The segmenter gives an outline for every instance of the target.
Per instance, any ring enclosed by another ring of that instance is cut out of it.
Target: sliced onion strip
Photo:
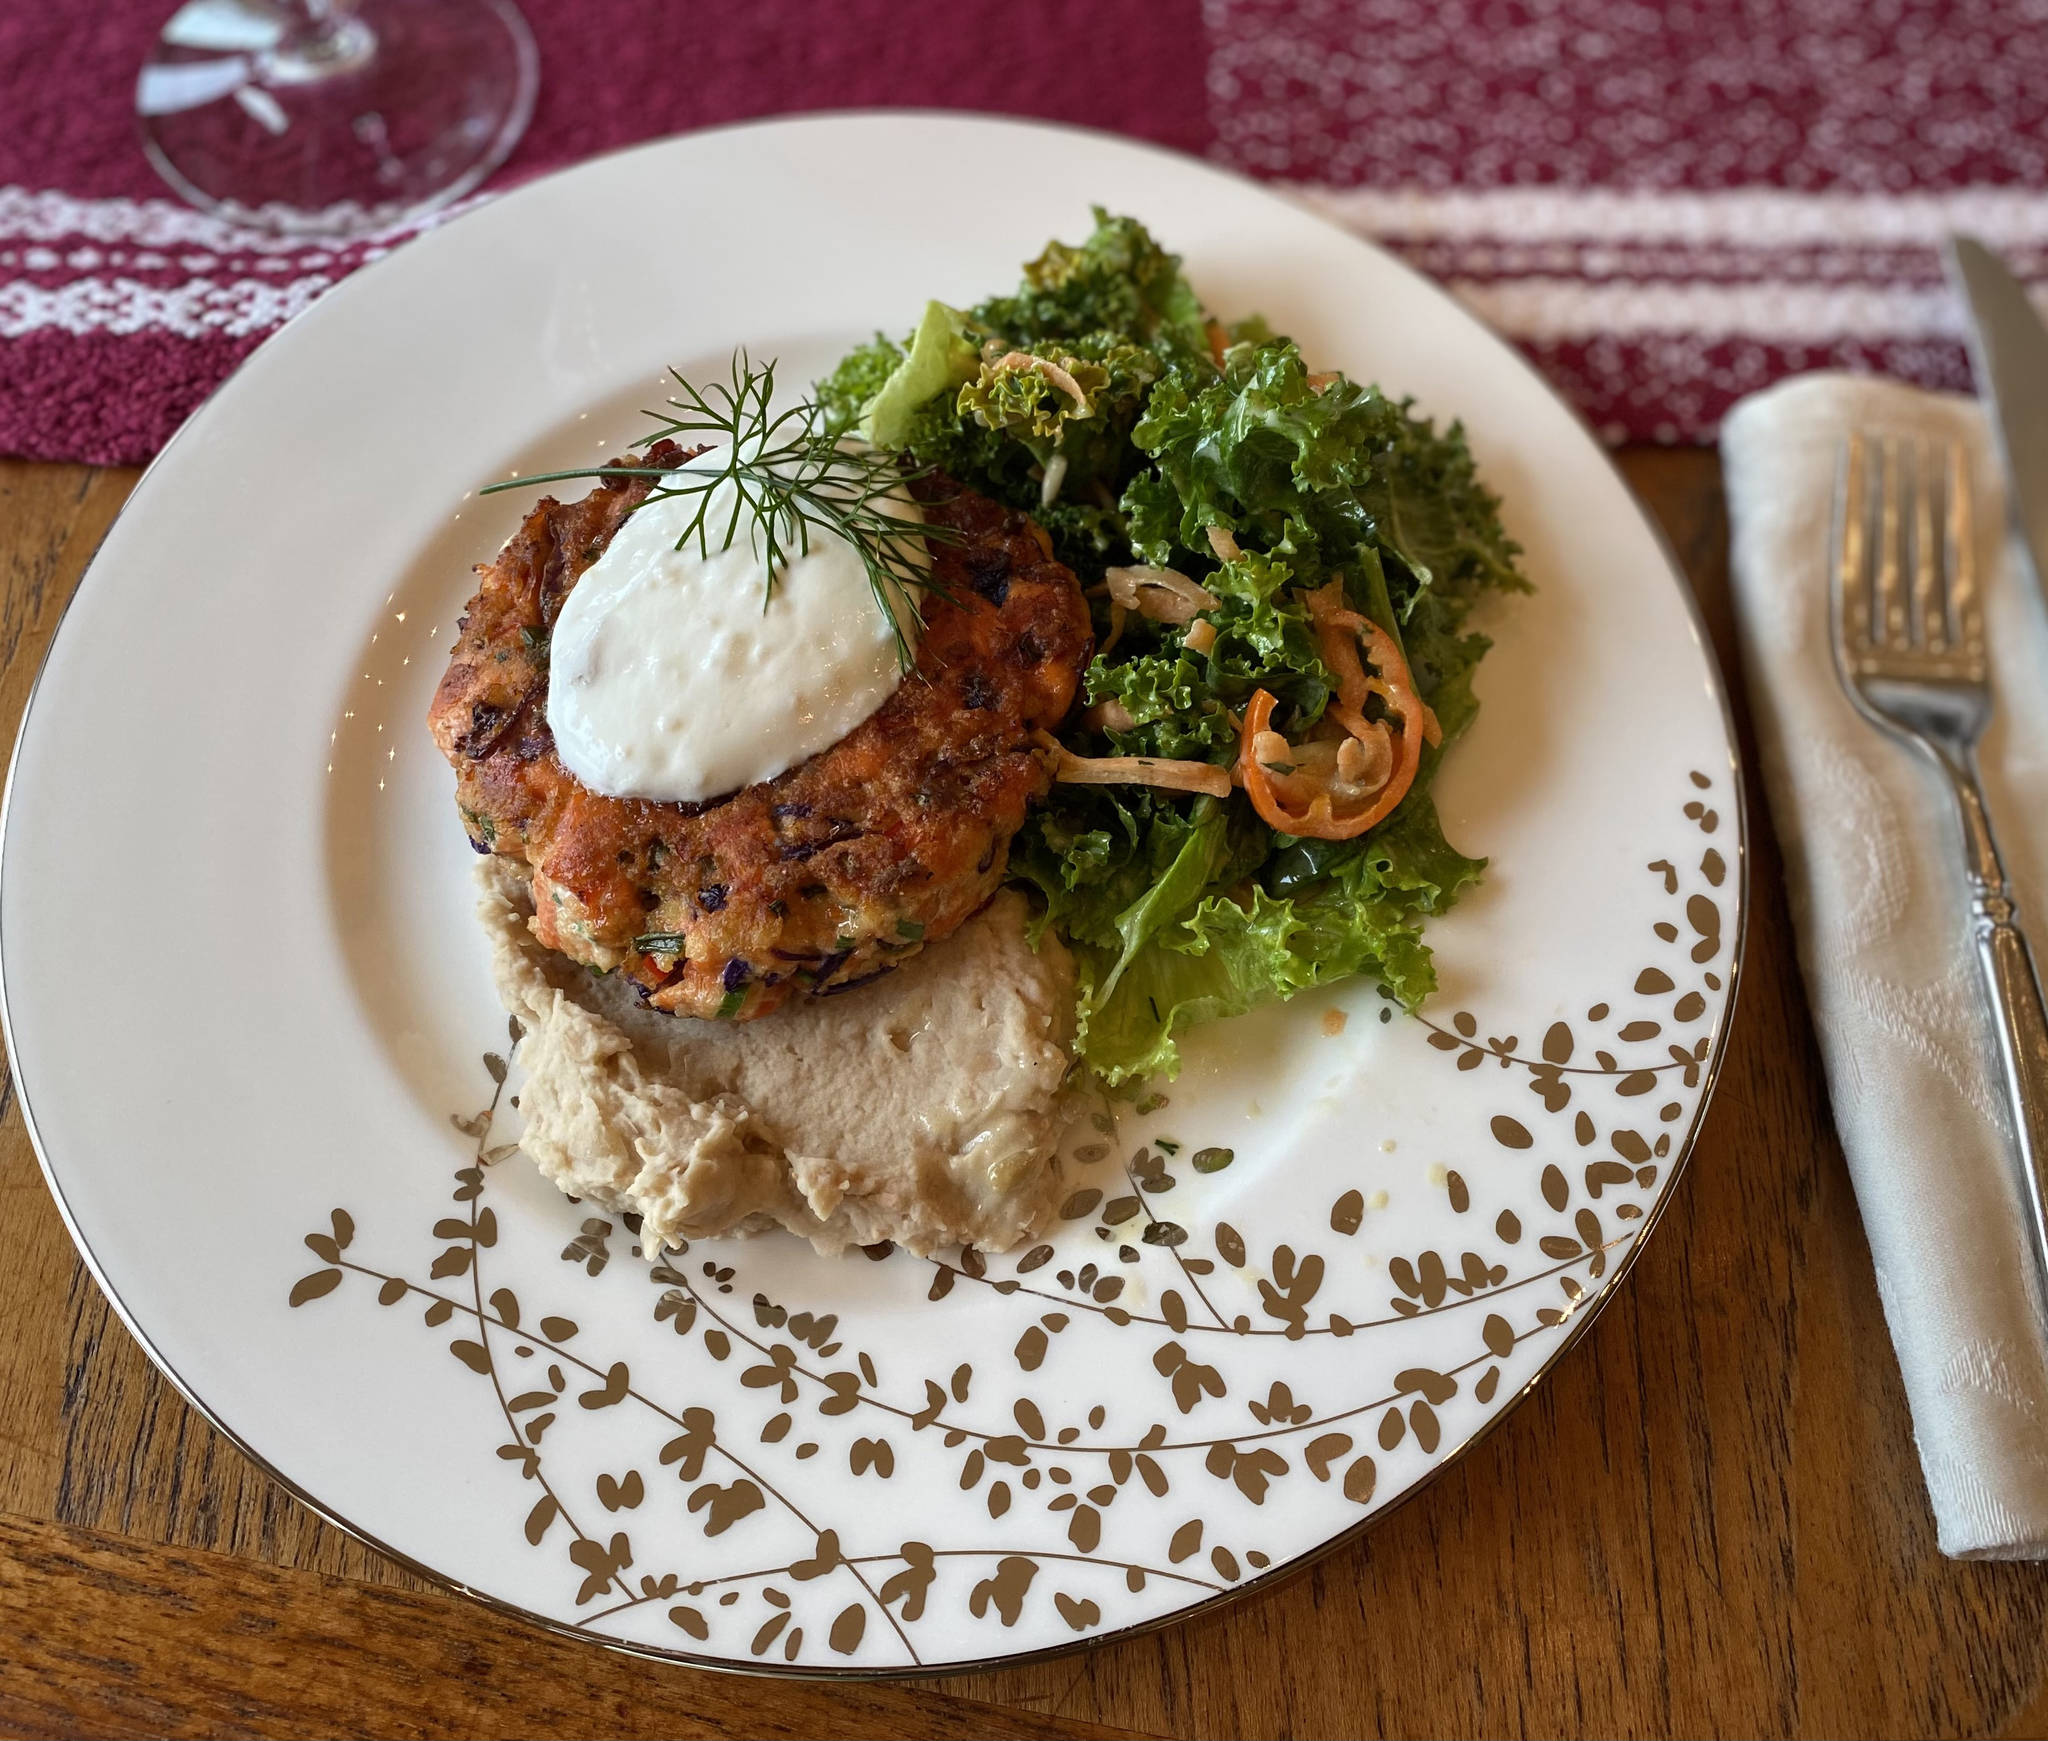
[[[1107,567],[1104,577],[1112,600],[1157,622],[1185,623],[1202,611],[1215,608],[1221,602],[1212,592],[1175,570],[1149,566]]]
[[[1134,784],[1202,793],[1218,797],[1226,797],[1231,789],[1231,775],[1228,769],[1201,762],[1138,756],[1092,758],[1075,755],[1047,734],[1041,733],[1038,740],[1052,758],[1055,780],[1066,783],[1100,785]]]
[[[991,367],[994,372],[1022,370],[1035,370],[1073,401],[1076,407],[1076,416],[1085,417],[1092,414],[1092,408],[1085,393],[1071,373],[1062,366],[1048,359],[1013,350],[1000,357]]]

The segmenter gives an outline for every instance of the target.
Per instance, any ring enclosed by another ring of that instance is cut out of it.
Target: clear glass
[[[177,193],[201,209],[278,233],[340,239],[364,236],[414,220],[474,189],[513,149],[530,119],[538,83],[538,58],[528,26],[511,0],[189,0],[167,22],[137,78],[136,103],[145,151]]]

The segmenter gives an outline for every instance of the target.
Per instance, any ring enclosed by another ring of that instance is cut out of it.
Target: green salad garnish
[[[1073,948],[1080,966],[1079,1052],[1106,1083],[1179,1069],[1178,1034],[1324,983],[1366,973],[1411,1009],[1435,988],[1423,921],[1447,907],[1484,867],[1445,842],[1428,790],[1442,751],[1473,719],[1472,671],[1490,643],[1463,623],[1486,589],[1527,590],[1458,425],[1442,432],[1375,388],[1309,369],[1295,344],[1253,318],[1225,327],[1208,316],[1171,255],[1137,221],[1097,210],[1095,232],[1078,248],[1055,242],[1026,267],[1020,288],[962,312],[934,302],[901,344],[880,336],[848,355],[816,391],[826,431],[859,434],[1035,516],[1089,594],[1099,649],[1084,678],[1087,711],[1061,739],[1075,758],[1144,757],[1237,771],[1241,784],[1205,793],[1142,783],[1057,784],[1014,842],[1010,871],[1044,897],[1043,919]],[[1355,783],[1388,742],[1420,756],[1387,814],[1345,838],[1344,786],[1318,786],[1318,766]],[[1334,656],[1331,638],[1381,651],[1369,697],[1359,687],[1359,662]],[[1399,703],[1416,695],[1430,716],[1426,742]],[[1306,792],[1338,793],[1317,812]]]

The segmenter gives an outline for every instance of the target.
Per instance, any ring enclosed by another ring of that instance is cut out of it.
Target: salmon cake
[[[873,980],[959,928],[1003,882],[1011,839],[1051,783],[1051,768],[1034,735],[1057,728],[1070,709],[1092,645],[1088,611],[1073,573],[1053,558],[1047,535],[1026,516],[939,476],[917,481],[932,565],[914,668],[876,712],[832,746],[774,778],[700,804],[611,797],[588,790],[561,762],[547,721],[549,638],[564,601],[653,483],[649,477],[608,477],[579,501],[542,500],[480,577],[429,715],[434,738],[456,771],[459,807],[473,847],[527,868],[535,938],[580,963],[625,976],[648,1006],[675,1014],[747,1022],[798,996],[827,996]],[[666,442],[614,464],[651,470],[680,465],[686,450]]]

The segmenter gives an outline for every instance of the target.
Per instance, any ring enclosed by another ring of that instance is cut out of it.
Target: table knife
[[[2013,519],[2026,545],[2037,584],[2048,589],[2048,333],[2024,286],[1998,256],[1972,237],[1951,235],[1946,247],[1950,276],[1971,310],[1971,353],[1976,381],[1986,403],[2004,462]]]

